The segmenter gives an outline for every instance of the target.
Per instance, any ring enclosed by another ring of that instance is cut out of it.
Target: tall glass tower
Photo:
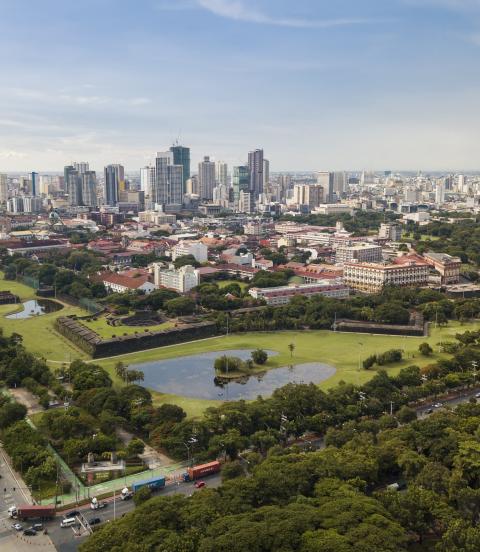
[[[186,147],[177,144],[169,148],[173,155],[173,165],[183,165],[183,194],[186,190],[186,182],[190,177],[191,172],[190,169],[190,148]]]

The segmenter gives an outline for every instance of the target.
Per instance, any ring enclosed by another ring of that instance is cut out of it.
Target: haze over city
[[[129,170],[137,170],[152,160],[155,153],[177,140],[190,146],[194,164],[207,155],[234,165],[243,164],[248,150],[262,146],[268,153],[273,171],[378,169],[411,170],[474,170],[478,168],[479,108],[480,2],[473,0],[397,0],[385,1],[251,0],[85,0],[81,2],[4,0],[0,2],[0,57],[5,78],[0,93],[0,171],[61,171],[63,166],[75,159],[88,159],[97,170],[110,163],[121,163]]]

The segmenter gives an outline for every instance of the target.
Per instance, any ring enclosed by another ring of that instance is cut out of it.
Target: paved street
[[[32,500],[28,489],[24,487],[24,484],[18,475],[10,468],[3,450],[0,449],[0,546],[1,552],[23,552],[28,550],[37,549],[46,552],[54,552],[55,548],[52,543],[48,535],[38,534],[36,536],[28,537],[24,536],[22,531],[18,532],[11,528],[12,524],[15,520],[11,520],[8,515],[8,508],[15,505],[28,504],[32,504]],[[25,528],[29,527],[32,523],[26,522],[21,524]]]

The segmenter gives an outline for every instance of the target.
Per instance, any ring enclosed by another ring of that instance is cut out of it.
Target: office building
[[[6,174],[0,173],[0,204],[4,204],[7,202],[8,198],[8,179]]]
[[[174,154],[171,150],[167,152],[158,152],[155,161],[155,184],[151,200],[152,204],[164,207],[170,206],[181,207],[183,200],[184,190],[183,165],[178,165],[174,164]]]
[[[186,190],[186,181],[190,178],[191,174],[190,161],[190,149],[186,147],[178,145],[171,146],[170,150],[173,154],[173,165],[181,165],[183,168],[183,182],[182,197]]]
[[[238,210],[240,196],[240,192],[248,192],[250,189],[250,170],[248,166],[233,166],[232,182],[233,190],[234,210]]]
[[[203,200],[209,201],[213,200],[213,190],[215,186],[215,163],[211,161],[209,157],[205,156],[203,161],[199,163],[198,168],[199,187],[200,195],[200,199]]]
[[[89,163],[87,162],[73,162],[72,165],[73,167],[79,174],[83,174],[89,171]]]
[[[68,166],[70,167],[65,167],[64,172],[66,180],[65,181],[65,190],[68,196],[68,202],[69,206],[78,206],[82,205],[82,178],[78,171],[72,166]]]
[[[37,213],[41,212],[43,207],[41,198],[37,197],[29,196],[24,196],[23,199],[23,213]]]
[[[324,295],[322,296],[338,299],[344,299],[349,297],[349,289],[344,285],[335,281],[329,280],[325,280],[310,284],[298,284],[268,288],[254,288],[250,289],[249,294],[255,299],[263,299],[267,305],[271,306],[283,305],[289,303],[292,298],[296,296],[300,296],[311,297],[315,295]]]
[[[217,161],[215,165],[216,169],[216,181],[217,185],[222,185],[226,187],[228,187],[228,168],[227,164],[221,161]]]
[[[199,195],[199,180],[197,175],[193,175],[190,179],[187,180],[186,185],[186,193],[191,196],[192,195]]]
[[[23,197],[17,196],[15,196],[7,200],[7,212],[15,214],[18,213],[22,213],[24,212],[23,201]]]
[[[269,160],[265,159],[264,158],[263,165],[263,191],[266,193],[270,193],[270,164]]]
[[[425,260],[441,275],[441,284],[444,285],[458,284],[460,281],[460,270],[462,263],[461,259],[458,257],[454,257],[444,253],[427,252],[424,255]]]
[[[104,172],[104,189],[105,191],[104,196],[105,204],[109,206],[116,206],[119,200],[119,193],[121,189],[121,183],[123,183],[125,179],[124,174],[124,167],[119,164],[113,164],[105,167]]]
[[[248,153],[248,163],[250,178],[250,191],[252,194],[254,200],[258,199],[259,195],[263,193],[264,183],[264,152],[261,148]]]
[[[435,190],[435,202],[437,205],[441,205],[446,202],[445,201],[445,184],[443,180],[437,182]]]
[[[336,171],[338,172],[334,172],[334,176],[333,189],[335,195],[337,199],[341,199],[343,195],[347,192],[347,174],[344,172],[340,172]]]
[[[324,198],[325,202],[330,204],[334,202],[335,199],[334,194],[334,183],[335,177],[333,172],[326,172],[325,171],[317,173],[317,184],[323,187],[324,193]]]
[[[155,167],[147,166],[140,169],[140,188],[148,199],[147,203],[150,207],[153,206],[153,194],[155,186]]]
[[[39,190],[39,176],[37,172],[33,172],[32,171],[30,181],[31,179],[31,195],[34,197],[38,194]]]
[[[160,264],[156,263],[154,266],[154,283],[157,288],[163,287],[175,290],[180,293],[187,293],[193,288],[199,285],[200,281],[200,272],[190,265],[183,266],[177,270],[171,264],[169,268],[165,268]]]
[[[378,293],[382,291],[384,287],[389,286],[403,287],[410,286],[425,286],[428,282],[430,270],[429,264],[422,258],[416,255],[405,255],[394,260],[394,262],[389,264],[380,264],[353,262],[345,264],[344,269],[344,278],[345,284],[354,289],[368,293]]]

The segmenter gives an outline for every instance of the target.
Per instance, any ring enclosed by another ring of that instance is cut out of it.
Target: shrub
[[[424,342],[425,343],[421,343],[419,347],[419,352],[424,356],[429,356],[433,353],[433,349],[432,348],[428,343]]]
[[[372,355],[368,357],[363,361],[363,368],[367,370],[374,366],[374,365],[377,361],[377,357],[376,355]]]
[[[251,356],[254,363],[258,365],[263,365],[267,362],[268,358],[268,356],[267,352],[262,349],[257,349],[251,353]]]
[[[388,364],[402,361],[403,354],[401,350],[393,349],[381,354],[377,356],[377,361],[378,365],[382,366]]]

